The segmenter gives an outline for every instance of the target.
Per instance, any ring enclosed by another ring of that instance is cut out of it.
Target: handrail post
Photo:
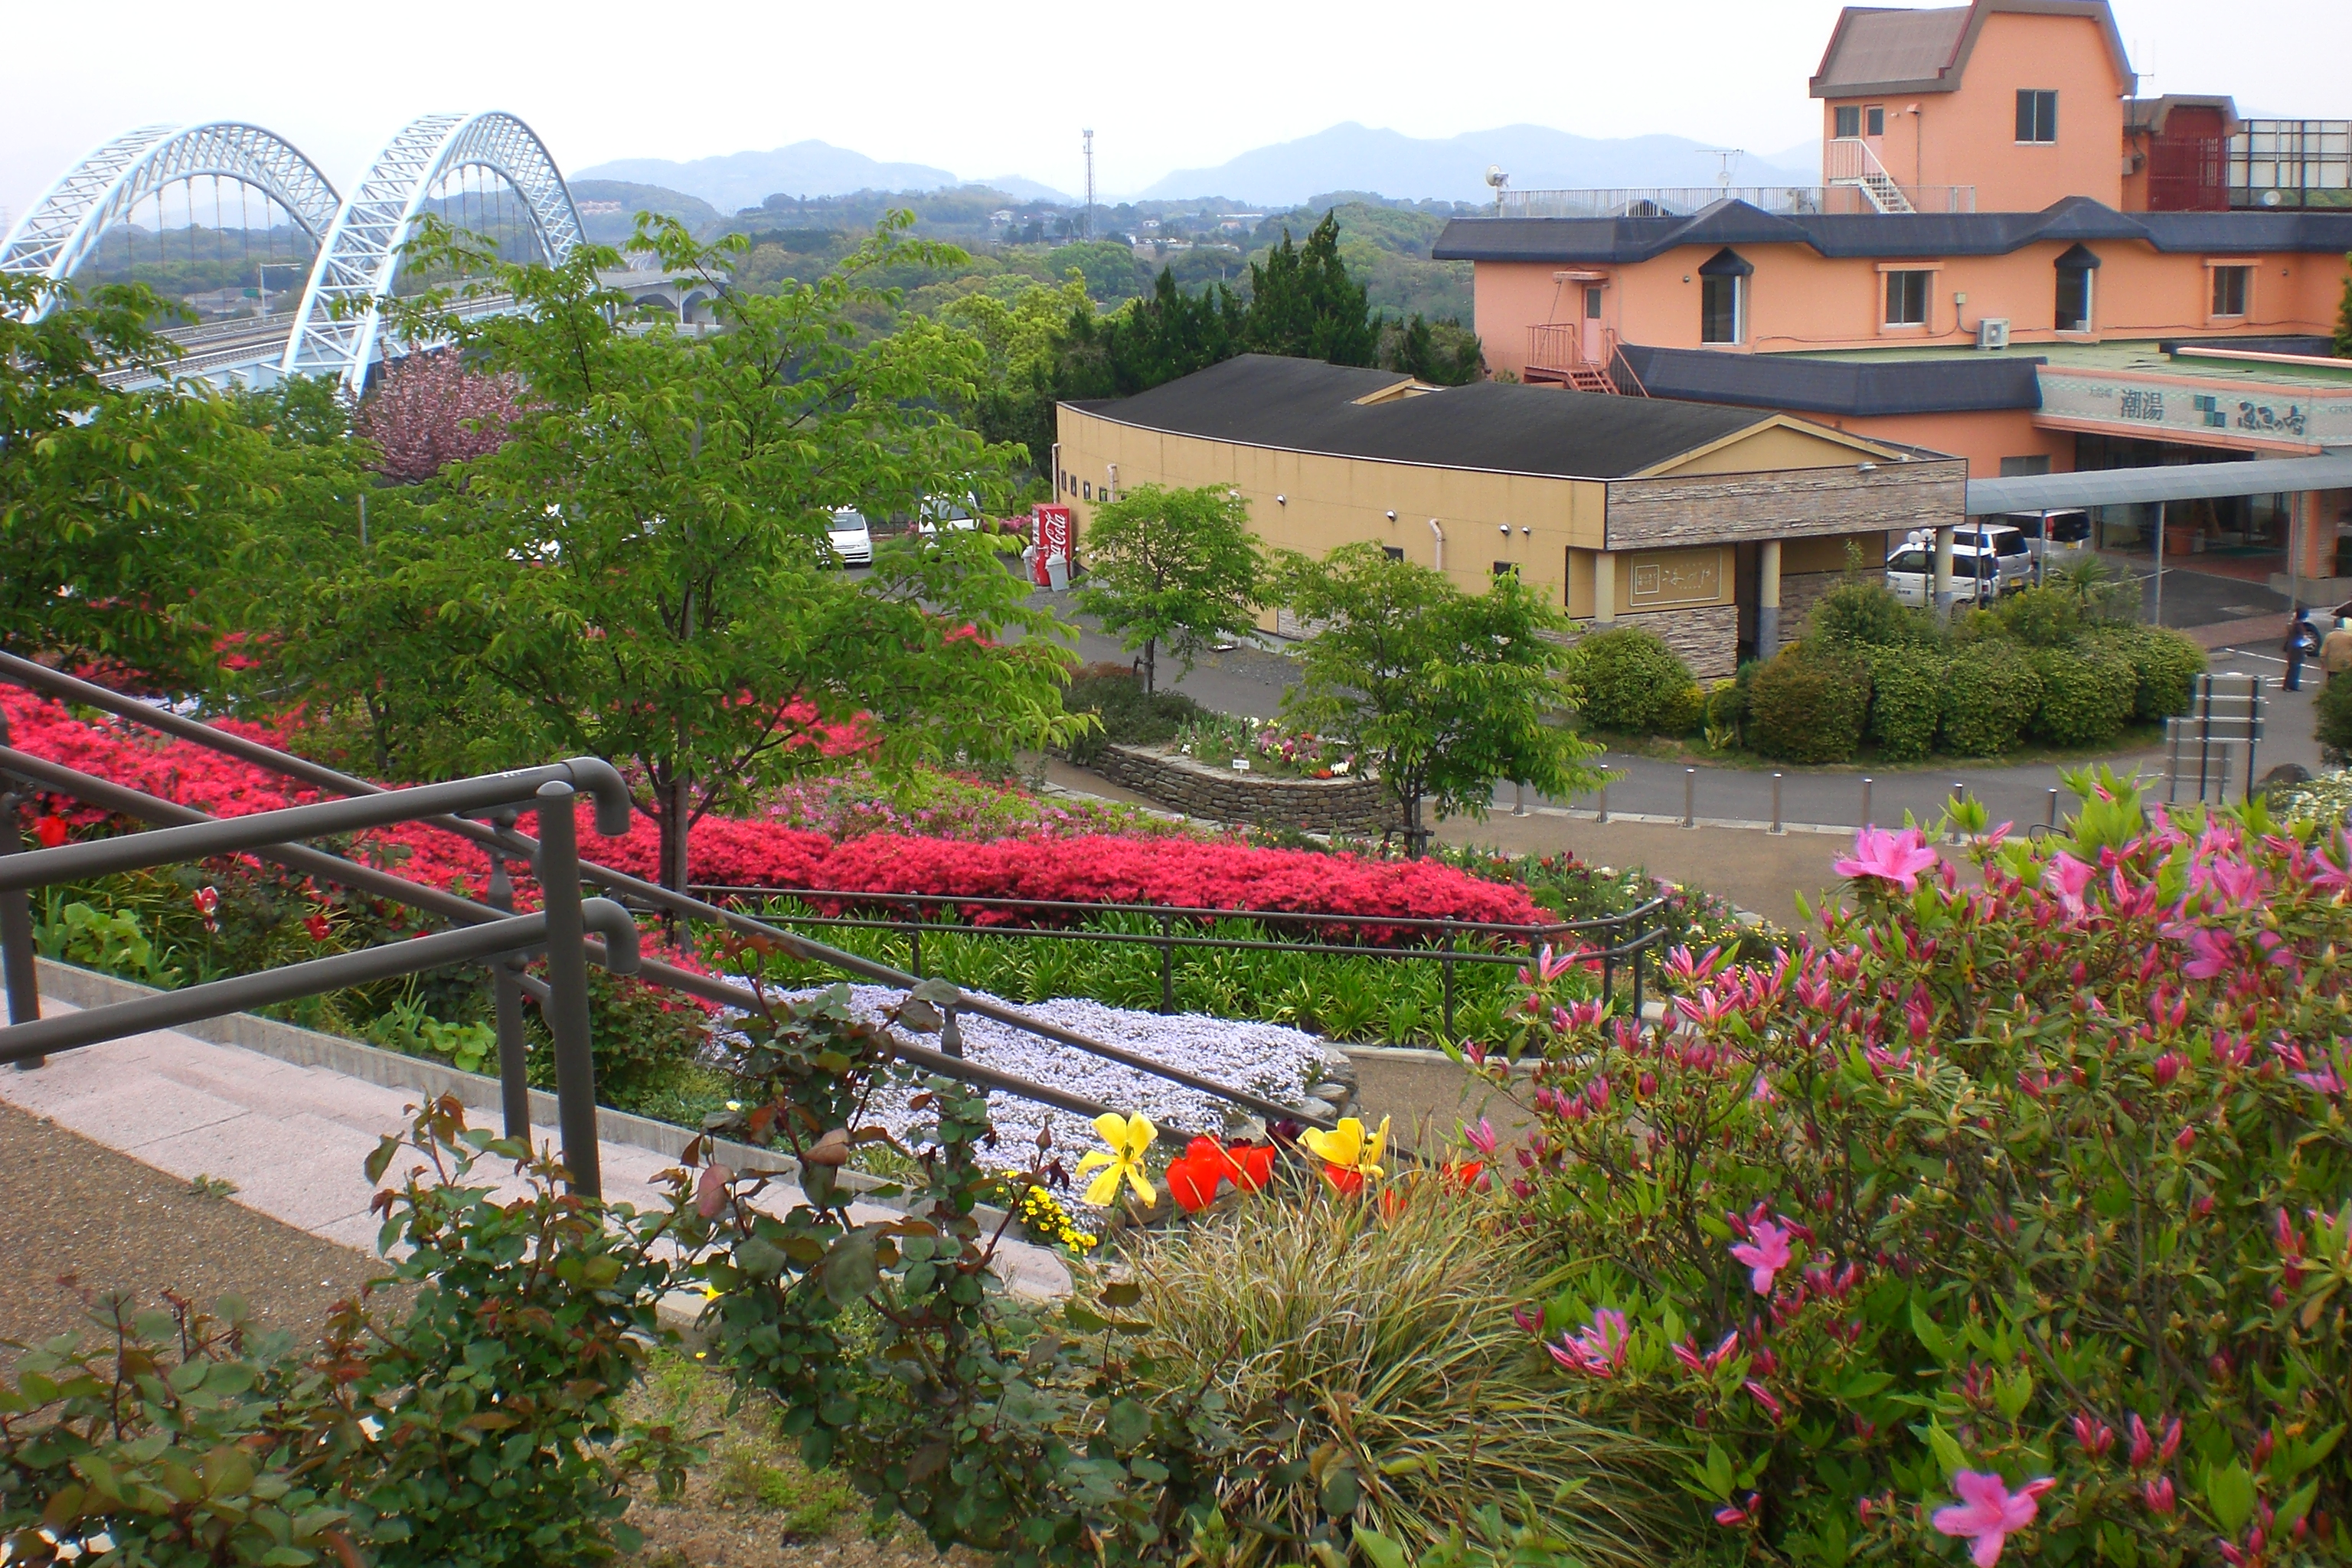
[[[1172,1016],[1175,1011],[1175,997],[1173,984],[1173,916],[1163,913],[1160,918],[1160,934],[1161,1001],[1160,1011],[1162,1016]]]
[[[545,1011],[553,1038],[562,1159],[576,1195],[593,1199],[601,1197],[601,1173],[577,839],[576,797],[571,785],[553,781],[539,788],[538,837],[541,848],[538,868],[547,921],[549,998]]]
[[[909,937],[910,947],[909,972],[919,979],[923,977],[921,949],[921,934],[922,925],[919,907],[911,910],[911,917],[900,925]]]
[[[1442,931],[1442,951],[1446,956],[1441,959],[1443,984],[1443,1026],[1445,1040],[1453,1042],[1454,1035],[1455,987],[1455,968],[1452,956],[1454,947],[1454,925],[1449,919]]]
[[[12,1026],[36,1022],[40,1015],[37,969],[27,889],[0,890],[0,977],[4,977],[8,996],[8,1021]],[[0,854],[20,852],[24,847],[17,815],[21,800],[13,793],[0,791]],[[18,1071],[33,1070],[45,1065],[45,1058],[35,1057],[16,1063]],[[5,713],[0,715],[0,744],[7,743],[8,736]]]
[[[497,1037],[505,1136],[530,1142],[531,1131],[525,1038],[521,1016],[521,996],[518,975],[520,956],[509,955],[494,960],[489,965]],[[491,867],[486,902],[505,914],[515,911],[513,886],[504,852],[493,847],[488,853]],[[495,812],[490,820],[502,833],[512,830],[519,817],[518,812],[509,809]]]

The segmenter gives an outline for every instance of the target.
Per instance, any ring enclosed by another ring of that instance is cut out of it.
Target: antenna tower
[[[1085,208],[1082,222],[1082,237],[1089,240],[1093,238],[1092,220],[1096,198],[1096,185],[1094,162],[1094,131],[1088,127],[1083,133],[1086,170],[1085,176]]]

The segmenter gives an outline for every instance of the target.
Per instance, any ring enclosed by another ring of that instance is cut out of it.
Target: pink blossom
[[[1734,1258],[1751,1268],[1751,1288],[1759,1296],[1769,1296],[1772,1291],[1777,1273],[1790,1264],[1790,1231],[1778,1223],[1768,1221],[1753,1226],[1749,1243],[1733,1245],[1729,1249]]]
[[[1628,1345],[1627,1319],[1622,1311],[1601,1308],[1594,1312],[1591,1324],[1572,1336],[1563,1335],[1559,1344],[1546,1346],[1552,1357],[1562,1366],[1597,1377],[1608,1377],[1623,1366]]]
[[[2053,1478],[2037,1478],[2012,1494],[1998,1475],[1963,1470],[1955,1474],[1953,1485],[1961,1503],[1937,1510],[1931,1521],[1940,1534],[1971,1540],[1970,1557],[1977,1568],[1990,1568],[2000,1557],[2007,1536],[2029,1526],[2038,1515],[2038,1497],[2056,1485]]]
[[[2096,876],[2095,868],[2068,854],[2060,851],[2046,863],[2043,874],[2043,883],[2057,892],[2064,907],[2072,913],[2081,913],[2084,908],[2084,892]]]
[[[1754,1379],[1748,1379],[1742,1384],[1745,1389],[1770,1415],[1777,1422],[1784,1417],[1784,1410],[1780,1402],[1764,1384]]]
[[[1488,1120],[1482,1118],[1475,1125],[1464,1128],[1464,1137],[1466,1143],[1483,1154],[1492,1158],[1497,1152],[1498,1137]]]
[[[1926,845],[1924,833],[1913,826],[1896,832],[1865,826],[1858,834],[1853,856],[1835,861],[1832,869],[1840,875],[1856,879],[1872,879],[1895,884],[1907,893],[1916,889],[1919,874],[1941,863],[1936,851]]]

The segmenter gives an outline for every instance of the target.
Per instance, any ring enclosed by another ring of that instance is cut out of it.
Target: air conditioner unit
[[[1979,322],[1976,346],[1982,351],[1999,351],[2010,347],[2010,320],[2003,318],[1983,318]]]

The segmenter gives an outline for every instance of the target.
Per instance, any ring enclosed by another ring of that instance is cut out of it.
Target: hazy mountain
[[[1474,201],[1491,198],[1483,178],[1489,165],[1500,164],[1515,189],[1699,186],[1715,184],[1721,163],[1699,142],[1665,134],[1595,140],[1535,125],[1513,125],[1443,139],[1424,139],[1349,121],[1301,139],[1255,149],[1215,167],[1176,171],[1139,193],[1144,200],[1221,195],[1258,204],[1288,205],[1332,189],[1370,190],[1393,197]],[[1819,168],[1782,167],[1751,153],[1737,161],[1732,184],[1744,185],[1816,183]]]
[[[948,171],[918,164],[878,162],[861,153],[812,139],[766,152],[745,152],[681,162],[657,159],[620,159],[576,172],[574,178],[620,181],[666,187],[698,197],[725,215],[760,205],[767,195],[839,195],[865,189],[928,190],[959,184],[956,176]]]
[[[1048,203],[1065,206],[1079,205],[1080,198],[1042,183],[1021,176],[1007,174],[964,182],[971,184],[1003,192],[1021,201]]]
[[[700,198],[664,186],[607,179],[572,178],[566,182],[581,213],[584,237],[594,243],[619,244],[632,237],[636,214],[644,210],[679,219],[690,230],[699,235],[716,227],[723,216]]]

